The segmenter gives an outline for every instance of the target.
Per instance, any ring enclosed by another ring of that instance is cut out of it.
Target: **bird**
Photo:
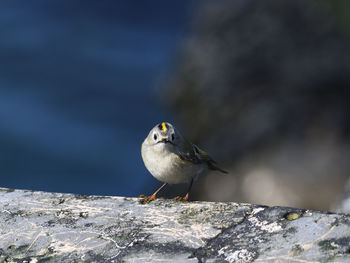
[[[161,182],[164,182],[162,186],[150,196],[141,195],[140,197],[145,201],[149,202],[155,200],[160,191],[161,191],[169,184],[189,183],[187,194],[183,197],[175,197],[174,200],[183,201],[188,201],[193,182],[199,175],[208,170],[215,170],[224,173],[228,173],[228,172],[220,168],[214,160],[203,150],[196,145],[187,140],[173,125],[168,122],[162,122],[153,127],[143,142],[141,148],[141,155],[146,168],[151,174],[154,177]]]

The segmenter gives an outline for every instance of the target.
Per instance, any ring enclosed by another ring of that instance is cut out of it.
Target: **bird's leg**
[[[157,194],[162,190],[168,185],[168,183],[164,183],[159,189],[150,196],[147,197],[142,195],[139,197],[144,199],[144,201],[149,202],[155,200],[157,198]]]
[[[193,183],[193,178],[192,178],[188,188],[188,190],[185,196],[184,197],[180,197],[180,196],[174,198],[174,200],[181,201],[188,201],[190,193]]]
[[[165,188],[168,184],[169,183],[164,183],[155,193],[150,196],[152,199],[152,200],[156,199],[157,194]]]
[[[183,198],[183,201],[188,201],[190,193],[193,183],[193,179],[192,177],[190,184],[188,188],[188,190],[186,194]]]

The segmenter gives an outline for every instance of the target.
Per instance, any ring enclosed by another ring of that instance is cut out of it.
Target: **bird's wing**
[[[229,173],[217,166],[217,164],[208,154],[208,153],[201,149],[197,146],[196,145],[189,142],[189,141],[185,140],[182,151],[179,152],[178,155],[182,161],[187,162],[189,162],[195,164],[205,163],[207,164],[209,169],[213,170],[217,170],[223,173]]]
[[[216,161],[213,160],[208,154],[208,153],[201,149],[197,146],[193,144],[193,147],[196,154],[200,156],[198,157],[203,161],[207,163],[209,169],[213,170],[217,170],[223,173],[228,173],[228,172],[222,169],[217,165]]]
[[[196,146],[185,139],[184,138],[184,143],[181,148],[181,149],[178,153],[178,155],[182,161],[187,162],[189,162],[195,164],[199,164],[204,162],[204,161],[201,157],[198,150],[197,150]]]
[[[203,163],[203,162],[195,152],[194,150],[188,150],[190,151],[180,152],[179,151],[178,155],[182,161],[189,162],[194,164],[198,164]]]

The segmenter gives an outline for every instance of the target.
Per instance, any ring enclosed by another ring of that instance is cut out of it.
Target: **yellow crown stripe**
[[[162,122],[161,127],[162,125],[162,130],[165,131],[167,131],[166,123],[164,122]]]

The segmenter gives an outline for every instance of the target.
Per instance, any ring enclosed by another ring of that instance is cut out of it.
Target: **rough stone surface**
[[[139,199],[135,198],[78,195],[29,191],[0,188],[0,262],[152,262],[329,262],[350,262],[350,215],[329,213],[283,207],[269,207],[246,204],[228,203],[194,202],[185,203],[169,200],[157,200],[147,204],[142,204]]]

